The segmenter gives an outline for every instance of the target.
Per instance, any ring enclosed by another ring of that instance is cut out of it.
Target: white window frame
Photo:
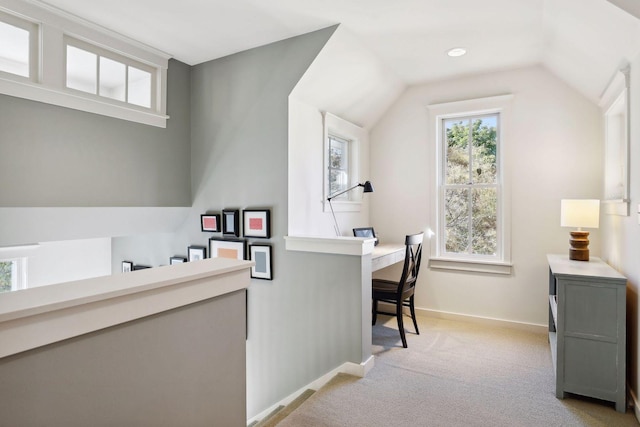
[[[12,284],[11,291],[21,290],[27,288],[27,257],[16,257],[14,258],[0,258],[0,262],[13,262],[15,267],[12,271]]]
[[[102,102],[112,103],[115,105],[126,105],[127,108],[138,109],[142,111],[152,111],[157,108],[157,93],[153,90],[157,85],[157,70],[143,63],[123,56],[83,41],[65,35],[64,50],[64,78],[65,90],[74,93],[78,96],[89,96],[98,99]],[[125,77],[125,101],[121,101],[99,94],[100,82],[100,74],[98,70],[96,79],[97,87],[97,93],[90,93],[67,87],[67,47],[70,46],[95,54],[98,62],[97,67],[99,71],[99,59],[102,57],[113,60],[126,66],[130,66],[151,73],[151,83],[150,81],[151,91],[150,108],[148,108],[134,104],[128,103],[128,79]]]
[[[605,213],[611,215],[630,216],[630,176],[629,172],[630,128],[630,67],[627,65],[615,73],[613,78],[603,94],[599,104],[603,112],[604,130],[604,172],[603,187],[604,197],[603,204]]]
[[[324,143],[323,184],[324,188],[323,192],[324,196],[324,212],[331,212],[331,209],[326,199],[330,196],[329,179],[329,136],[333,136],[349,143],[349,160],[348,183],[346,188],[352,187],[360,182],[360,154],[361,148],[360,135],[363,130],[359,127],[340,118],[324,111],[323,115],[323,122],[324,130],[323,137]],[[362,205],[362,196],[354,190],[346,193],[347,198],[332,199],[333,210],[336,212],[360,212]]]
[[[0,21],[6,14],[16,19],[37,24],[37,36],[33,40],[38,40],[35,63],[29,65],[38,67],[31,79],[0,72],[0,93],[8,95],[149,125],[165,128],[168,118],[166,111],[167,69],[170,56],[160,51],[43,3],[33,3],[21,0],[5,0],[0,8]],[[152,105],[150,109],[127,103],[66,88],[66,38],[79,40],[106,52],[118,53],[119,57],[134,61],[134,64],[143,64],[153,70],[155,81],[152,88]]]
[[[430,268],[500,274],[511,274],[511,238],[510,198],[509,173],[505,159],[508,152],[508,125],[512,95],[499,96],[432,105],[428,106],[429,123],[433,126],[430,143],[435,175],[433,179],[432,192],[436,202],[432,204],[431,215],[432,221],[435,225],[435,238],[431,239]],[[446,253],[444,249],[444,206],[442,206],[445,155],[444,146],[443,119],[484,115],[499,113],[498,146],[498,204],[497,208],[498,222],[498,237],[496,256]]]
[[[40,63],[38,54],[40,45],[39,40],[39,27],[37,23],[27,20],[11,14],[6,13],[0,10],[0,21],[29,32],[29,76],[26,77],[11,73],[0,71],[0,77],[7,79],[14,79],[18,81],[37,81],[39,77],[38,72]]]

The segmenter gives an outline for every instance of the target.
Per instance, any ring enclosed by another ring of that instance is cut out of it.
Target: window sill
[[[480,261],[464,259],[457,259],[434,257],[429,259],[429,268],[436,269],[473,272],[480,273],[495,274],[510,275],[512,272],[512,264],[508,262]]]
[[[335,201],[335,200],[331,202],[334,212],[361,212],[362,202],[358,201]],[[331,212],[331,208],[328,201],[326,199],[324,202],[324,212]]]
[[[92,113],[158,127],[166,128],[167,115],[157,113],[150,111],[144,111],[122,105],[118,105],[96,99],[87,98],[55,89],[41,84],[25,81],[21,81],[0,77],[0,93],[12,96]]]

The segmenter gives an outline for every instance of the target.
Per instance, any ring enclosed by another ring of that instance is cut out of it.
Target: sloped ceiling
[[[169,53],[179,60],[192,65],[272,42],[340,23],[383,61],[405,84],[412,85],[459,76],[536,64],[542,64],[595,102],[621,63],[633,59],[640,50],[640,20],[620,7],[634,4],[631,0],[337,0],[308,1],[290,0],[93,0],[46,0],[49,4]],[[467,47],[468,54],[460,58],[449,58],[445,53],[450,47]]]

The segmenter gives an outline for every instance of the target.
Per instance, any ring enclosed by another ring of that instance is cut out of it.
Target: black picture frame
[[[271,235],[271,230],[270,209],[246,209],[242,211],[243,222],[242,220],[243,236],[245,237],[270,239]]]
[[[246,248],[246,241],[242,239],[233,239],[213,237],[209,239],[209,253],[211,258],[226,258],[242,260],[247,259]]]
[[[273,280],[273,274],[272,249],[271,245],[259,244],[253,244],[249,246],[249,259],[255,262],[255,265],[251,267],[251,278],[266,280]]]
[[[189,262],[197,261],[202,260],[207,258],[207,248],[204,246],[189,246],[187,249],[187,254],[188,254],[187,258]]]
[[[173,265],[180,264],[184,263],[188,261],[186,257],[178,256],[172,256],[169,261],[169,265]]]
[[[221,232],[221,221],[220,223],[221,218],[220,214],[216,213],[211,214],[207,213],[208,214],[201,214],[201,232]]]
[[[228,235],[238,237],[240,236],[239,211],[238,209],[224,209],[222,212],[222,231],[223,235]]]
[[[133,271],[134,267],[134,263],[130,261],[122,261],[122,272],[124,273]]]

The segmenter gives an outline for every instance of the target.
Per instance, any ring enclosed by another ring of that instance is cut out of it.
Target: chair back
[[[406,250],[405,251],[405,257],[402,274],[398,288],[398,295],[404,299],[413,293],[417,280],[421,262],[423,238],[424,233],[417,233],[419,234],[407,235],[405,239]]]

